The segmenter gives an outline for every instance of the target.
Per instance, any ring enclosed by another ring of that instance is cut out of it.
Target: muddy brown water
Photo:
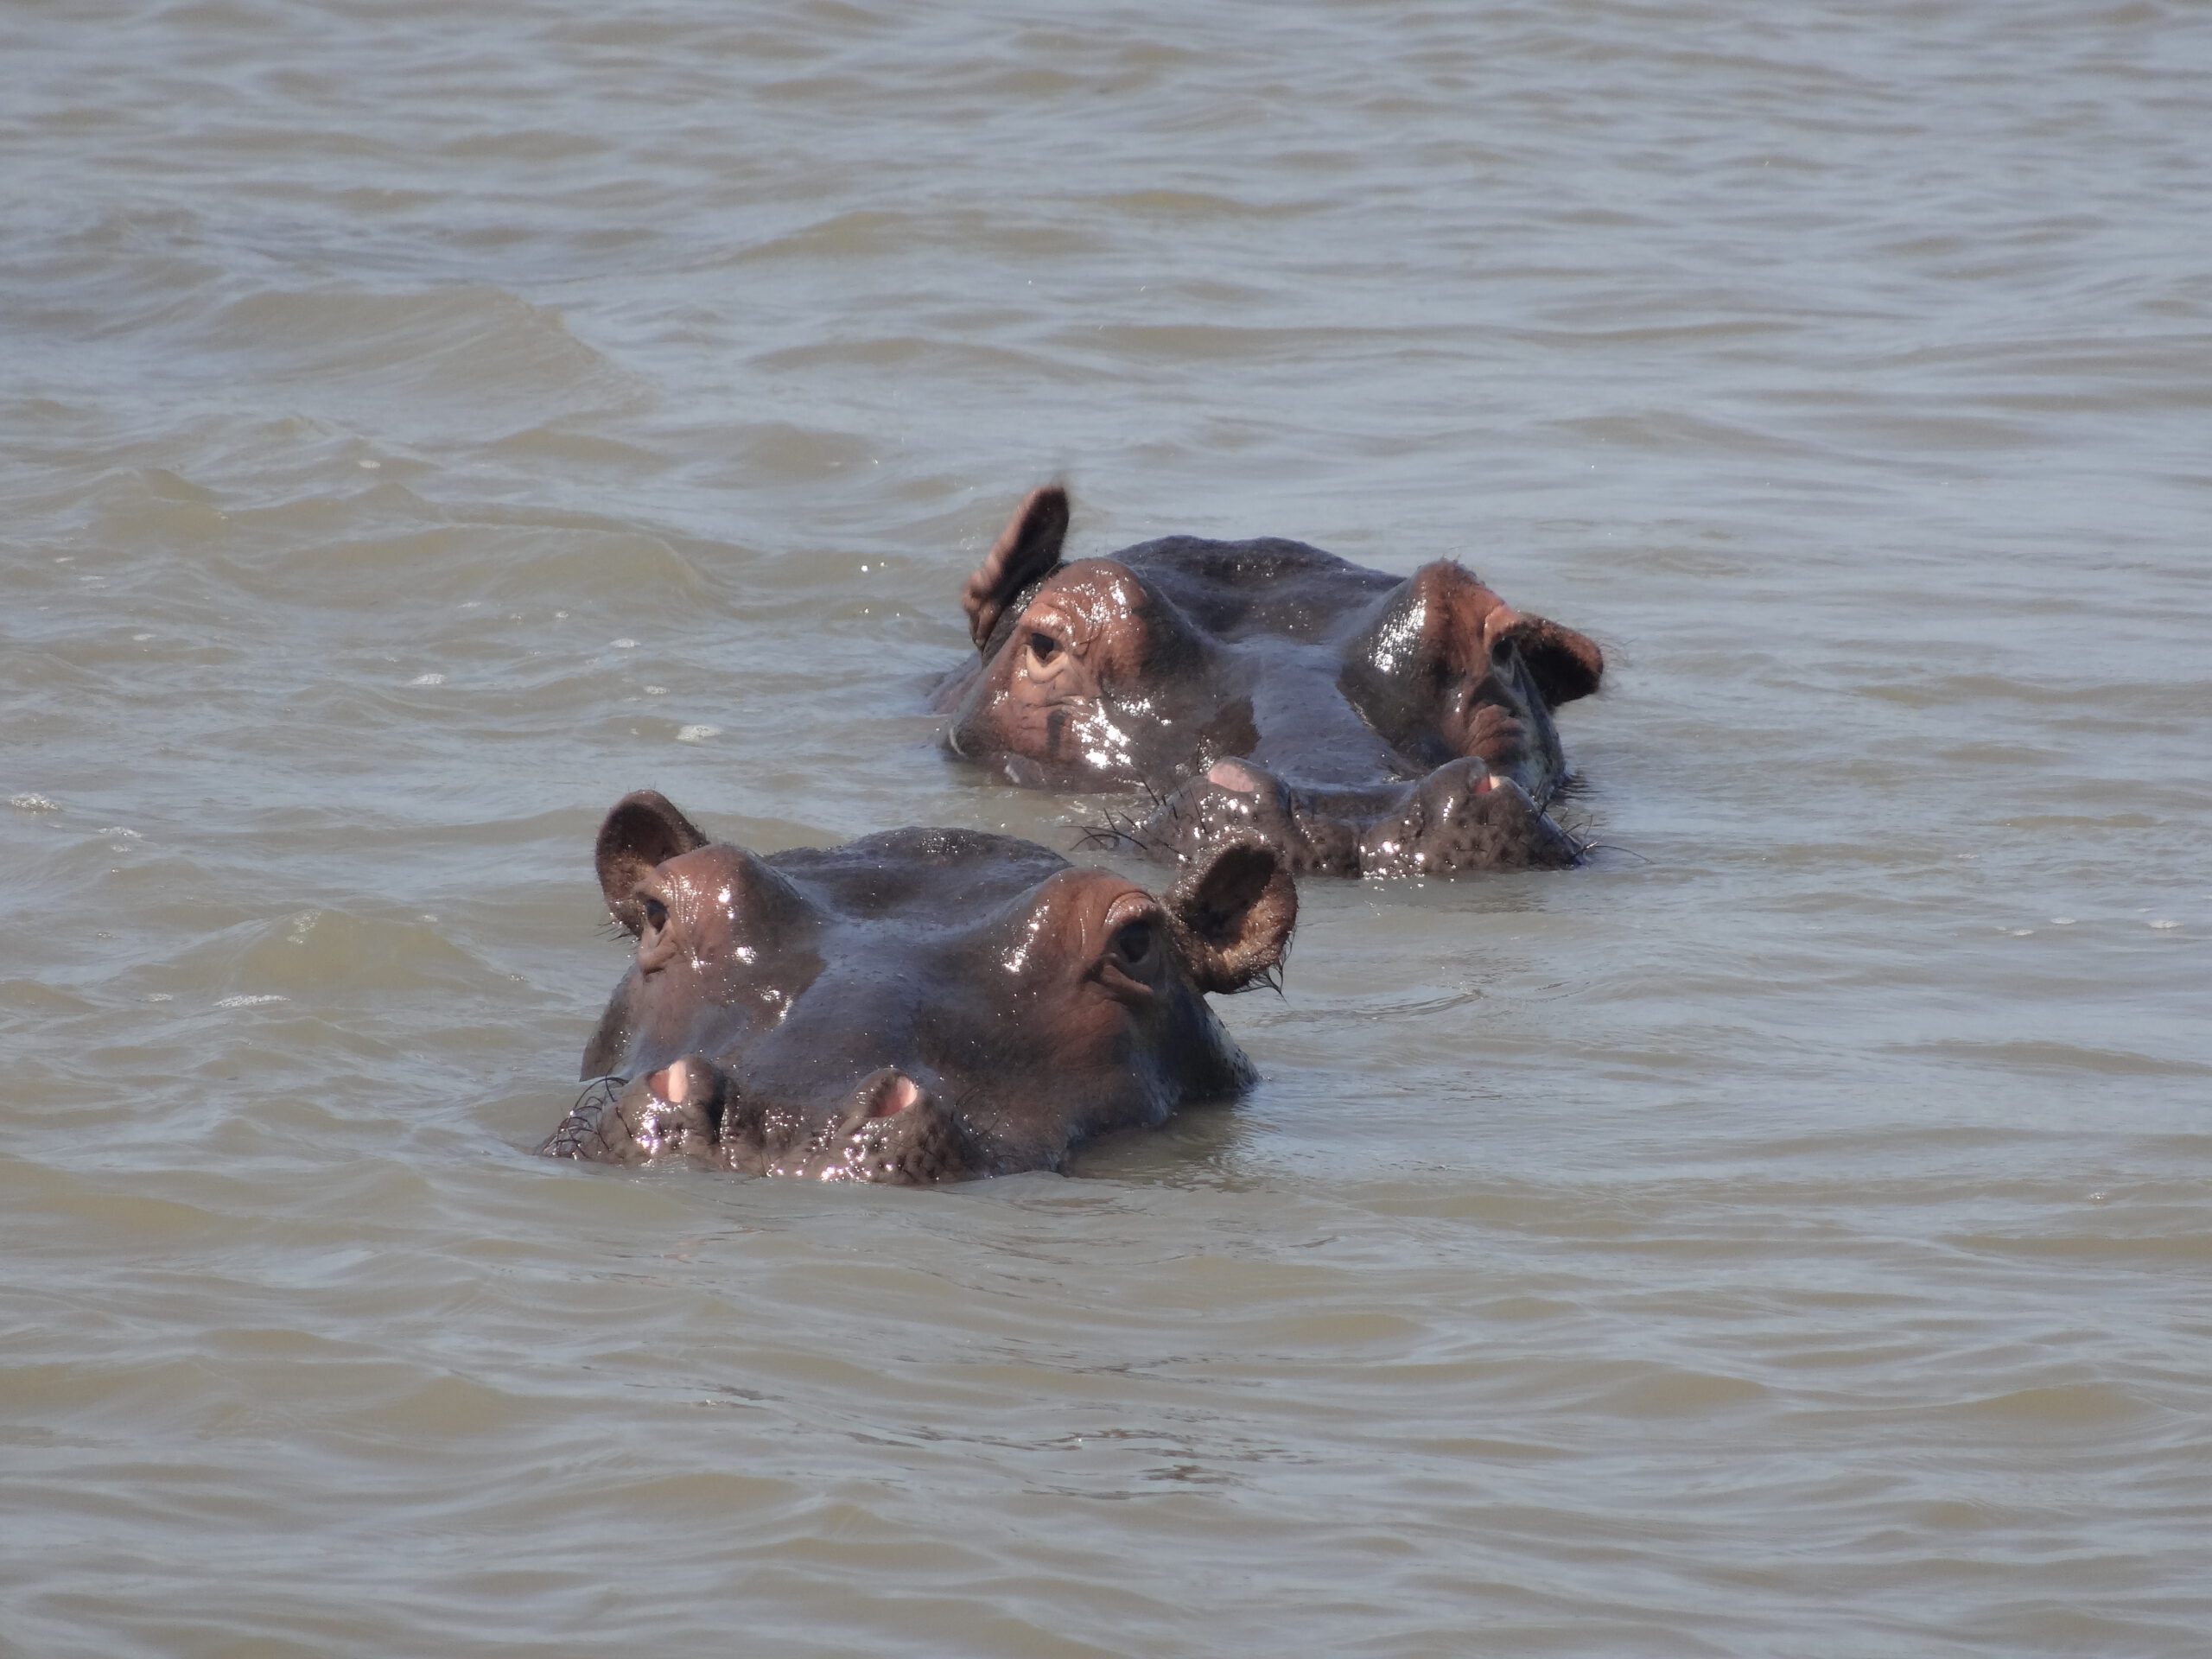
[[[31,1655],[2172,1654],[2212,1651],[2212,16],[2183,3],[998,8],[80,3],[0,12],[0,848],[1,1653]],[[607,804],[644,785],[764,849],[934,821],[1070,841],[1091,804],[989,786],[932,750],[922,689],[965,648],[957,587],[1022,490],[1058,474],[1076,490],[1078,552],[1170,532],[1294,535],[1395,571],[1447,555],[1612,650],[1611,688],[1561,722],[1602,858],[1586,872],[1427,887],[1313,885],[1284,989],[1224,1005],[1266,1080],[1253,1099],[1042,1174],[924,1194],[582,1169],[534,1160],[623,954],[602,930],[588,841]]]

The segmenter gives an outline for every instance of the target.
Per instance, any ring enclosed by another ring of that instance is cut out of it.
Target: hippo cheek
[[[1080,699],[1049,699],[1016,688],[971,698],[945,727],[944,743],[954,753],[994,766],[1018,786],[1048,787],[1081,782],[1096,768],[1087,764],[1085,735],[1098,718],[1095,704]]]
[[[1065,723],[1065,715],[1055,702],[1017,676],[1012,652],[1005,651],[988,663],[976,686],[952,712],[944,731],[944,742],[951,752],[966,759],[990,761],[1011,754],[1039,760],[1048,755],[1057,727]]]

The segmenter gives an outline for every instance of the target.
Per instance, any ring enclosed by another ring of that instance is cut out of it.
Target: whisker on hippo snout
[[[1113,851],[1126,849],[1143,855],[1161,855],[1173,844],[1172,838],[1164,838],[1146,833],[1154,822],[1109,810],[1103,811],[1099,821],[1080,826],[1077,843],[1082,849]],[[1173,817],[1179,817],[1180,806],[1164,806],[1159,810],[1167,810]]]
[[[589,1146],[601,1128],[607,1113],[613,1109],[627,1084],[619,1076],[607,1075],[587,1080],[575,1100],[554,1130],[537,1148],[538,1155],[563,1159],[586,1159],[594,1155]]]
[[[627,1085],[627,1080],[615,1074],[607,1074],[587,1081],[569,1109],[569,1115],[573,1116],[593,1106],[604,1109],[613,1105]]]

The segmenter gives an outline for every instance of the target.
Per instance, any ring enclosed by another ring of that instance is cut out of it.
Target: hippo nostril
[[[919,1085],[902,1073],[892,1072],[867,1090],[867,1116],[870,1118],[886,1118],[894,1116],[918,1105],[924,1096]]]
[[[715,1070],[709,1063],[696,1057],[685,1057],[645,1077],[646,1088],[662,1103],[673,1107],[695,1107],[712,1115],[719,1103],[720,1089]]]

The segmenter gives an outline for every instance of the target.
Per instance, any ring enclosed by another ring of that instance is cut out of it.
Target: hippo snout
[[[702,1058],[688,1057],[626,1084],[615,1076],[592,1079],[559,1125],[538,1149],[541,1155],[632,1165],[671,1155],[707,1164],[721,1164],[721,1128],[728,1084],[717,1068]]]
[[[960,1121],[930,1091],[899,1069],[885,1068],[863,1081],[842,1114],[822,1128],[797,1154],[770,1161],[765,1173],[831,1180],[855,1180],[891,1185],[929,1185],[989,1173],[988,1159]]]
[[[1113,825],[1110,835],[1154,857],[1187,862],[1208,856],[1228,841],[1256,837],[1281,850],[1290,868],[1300,874],[1392,876],[1450,875],[1476,871],[1567,868],[1581,861],[1582,846],[1540,808],[1522,784],[1471,756],[1440,766],[1416,781],[1351,789],[1300,789],[1247,759],[1224,760],[1169,795],[1142,823]]]
[[[1401,810],[1376,819],[1362,835],[1362,868],[1368,874],[1457,874],[1461,872],[1569,868],[1581,861],[1581,845],[1540,810],[1521,783],[1491,772],[1483,760],[1468,758],[1440,767],[1415,785]]]
[[[965,1128],[924,1084],[894,1066],[871,1073],[845,1099],[826,1112],[769,1104],[745,1095],[721,1067],[704,1057],[690,1055],[624,1084],[619,1078],[595,1079],[539,1150],[542,1155],[627,1165],[671,1159],[746,1173],[897,1185],[928,1185],[988,1173],[988,1160]]]

